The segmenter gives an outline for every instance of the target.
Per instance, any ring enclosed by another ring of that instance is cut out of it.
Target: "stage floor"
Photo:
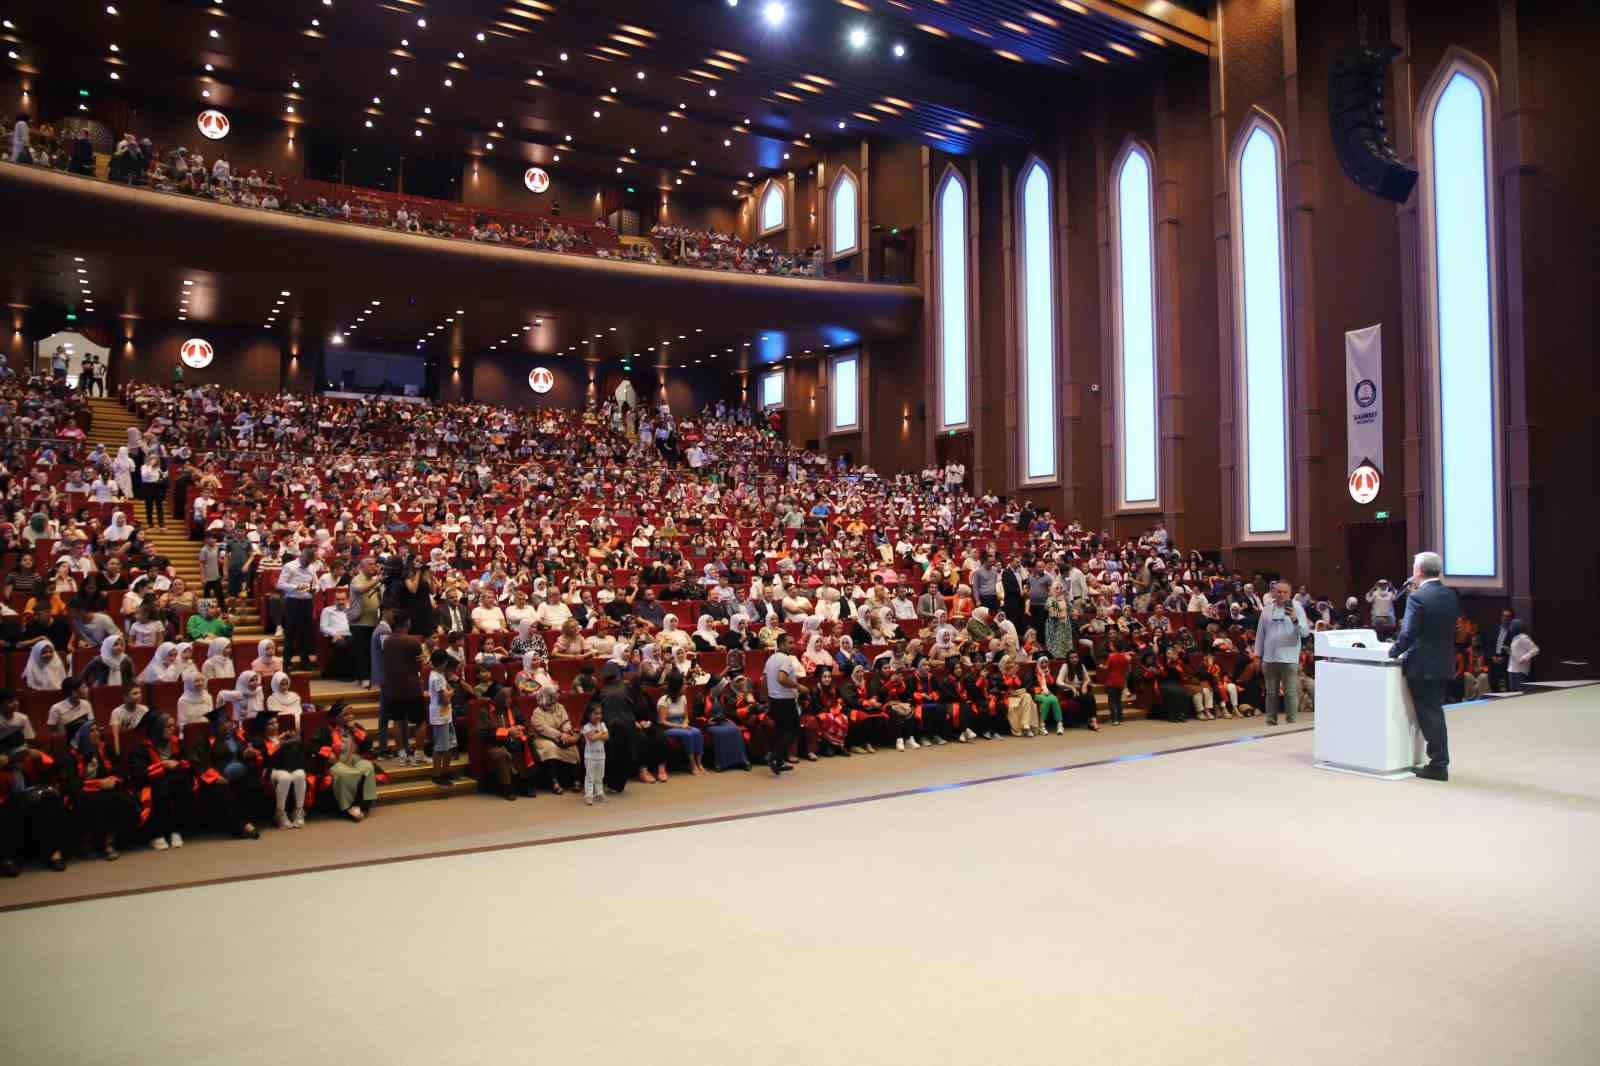
[[[0,1041],[12,1061],[66,1063],[209,1061],[276,1064],[293,1055],[430,1064],[582,1056],[602,1062],[697,1063],[1341,1063],[1373,1058],[1424,1063],[1592,1063],[1600,1026],[1590,1004],[1599,974],[1600,686],[1462,706],[1451,711],[1453,781],[1380,782],[1312,769],[1309,731],[1052,771],[1043,746],[1033,775],[811,809],[611,835],[122,896],[0,914],[11,976]],[[792,806],[829,799],[828,777],[802,770],[782,783]]]

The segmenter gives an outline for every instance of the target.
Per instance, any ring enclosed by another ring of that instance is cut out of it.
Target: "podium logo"
[[[207,139],[218,140],[225,138],[230,130],[231,125],[227,116],[218,110],[208,109],[200,113],[197,119],[197,125],[199,130]]]
[[[535,393],[542,394],[548,393],[553,389],[555,382],[553,373],[547,367],[537,367],[530,372],[528,379],[529,386]]]
[[[180,360],[186,366],[193,369],[204,369],[212,363],[214,358],[214,349],[208,341],[198,338],[193,338],[184,342],[180,349]]]
[[[1353,500],[1359,504],[1366,504],[1371,502],[1378,496],[1381,485],[1380,473],[1371,464],[1363,464],[1351,473],[1349,479],[1349,491]]]
[[[530,167],[525,172],[524,180],[526,188],[534,194],[542,194],[549,188],[550,178],[546,171],[538,167]]]

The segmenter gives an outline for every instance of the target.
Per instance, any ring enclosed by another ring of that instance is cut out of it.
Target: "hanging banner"
[[[1380,472],[1384,469],[1383,452],[1383,416],[1381,323],[1362,329],[1345,332],[1346,361],[1347,451],[1346,471],[1348,476],[1365,462]]]

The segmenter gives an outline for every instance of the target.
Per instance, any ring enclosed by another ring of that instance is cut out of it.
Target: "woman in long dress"
[[[116,455],[111,464],[111,469],[118,497],[124,499],[134,499],[132,476],[135,468],[127,446],[119,447]]]
[[[1051,659],[1066,659],[1071,652],[1072,638],[1070,615],[1070,604],[1061,581],[1052,582],[1050,594],[1046,601],[1047,615],[1044,638],[1046,652]]]

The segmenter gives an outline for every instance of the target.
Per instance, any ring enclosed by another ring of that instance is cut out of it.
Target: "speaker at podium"
[[[1381,641],[1373,629],[1317,631],[1314,648],[1316,661],[1316,708],[1313,754],[1316,767],[1393,781],[1412,776],[1412,768],[1424,762],[1425,747],[1402,673],[1400,660],[1389,658],[1390,643]]]

